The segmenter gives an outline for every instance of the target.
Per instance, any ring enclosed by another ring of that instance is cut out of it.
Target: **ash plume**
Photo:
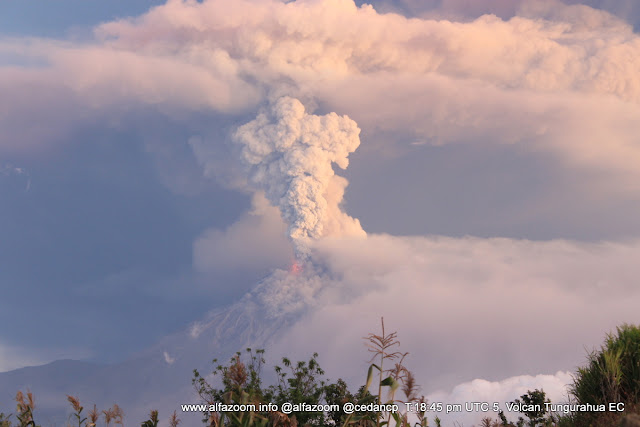
[[[307,114],[303,105],[299,100],[289,97],[283,97],[278,99],[251,121],[239,127],[233,135],[233,141],[241,146],[241,158],[247,169],[250,184],[257,190],[263,191],[271,204],[279,208],[281,214],[288,227],[288,236],[293,242],[297,260],[303,260],[309,258],[309,240],[331,235],[365,235],[358,220],[350,217],[340,210],[340,206],[348,180],[335,175],[332,165],[336,164],[344,170],[348,165],[348,155],[356,150],[360,143],[359,136],[360,130],[355,121],[346,116],[340,116],[333,112],[323,116]]]

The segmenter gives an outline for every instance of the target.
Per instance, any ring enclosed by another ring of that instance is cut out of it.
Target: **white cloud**
[[[27,192],[31,189],[31,180],[29,172],[26,169],[9,164],[4,165],[0,165],[0,180],[3,176],[6,181],[13,181],[12,184],[17,187],[21,188],[22,191]]]
[[[225,51],[234,66],[272,85],[283,76],[293,79],[303,91],[310,85],[342,79],[347,76],[375,75],[382,71],[415,76],[426,73],[483,81],[502,88],[519,88],[549,91],[574,90],[596,93],[612,93],[624,99],[638,101],[640,94],[635,64],[625,59],[639,48],[637,37],[628,25],[603,12],[582,6],[561,10],[582,12],[576,16],[570,13],[558,13],[545,19],[534,16],[518,17],[505,21],[488,15],[471,22],[455,22],[431,19],[409,19],[393,14],[378,14],[370,5],[357,8],[351,0],[336,0],[320,2],[301,1],[285,4],[271,0],[227,2],[212,0],[199,4],[186,4],[176,2],[157,8],[135,21],[120,21],[104,24],[97,33],[121,49],[133,49],[137,52],[168,52],[186,62],[203,64],[204,58],[186,55],[194,50]]]
[[[481,418],[488,417],[498,420],[498,412],[494,410],[494,403],[498,404],[498,408],[504,412],[508,420],[517,421],[518,417],[525,417],[521,413],[509,412],[505,403],[518,399],[527,392],[537,390],[543,390],[552,403],[567,403],[567,385],[572,383],[572,375],[568,372],[559,371],[552,375],[524,375],[512,377],[499,381],[490,381],[479,379],[457,385],[450,391],[441,391],[427,395],[429,403],[442,403],[445,408],[447,404],[460,404],[462,408],[460,412],[442,413],[438,414],[444,425],[452,425],[455,421],[462,425],[478,425]],[[486,413],[481,409],[477,411],[471,402],[487,403],[489,409]],[[467,408],[474,408],[469,412]]]
[[[168,365],[172,365],[175,361],[176,359],[170,355],[167,351],[164,351],[163,353],[163,357],[165,361]]]

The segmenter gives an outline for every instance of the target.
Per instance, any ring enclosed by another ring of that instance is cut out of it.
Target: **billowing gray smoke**
[[[257,190],[263,191],[271,204],[279,208],[283,218],[288,225],[288,233],[293,242],[298,259],[305,259],[309,254],[308,240],[330,235],[365,235],[358,221],[341,212],[339,206],[347,183],[346,179],[335,175],[332,166],[333,162],[344,170],[348,165],[348,155],[356,150],[360,143],[359,136],[360,130],[355,122],[348,117],[332,113],[322,116],[307,114],[303,105],[299,100],[289,97],[282,97],[271,104],[267,110],[260,113],[254,120],[239,127],[233,137],[234,141],[242,146],[241,157],[247,168],[250,184]]]

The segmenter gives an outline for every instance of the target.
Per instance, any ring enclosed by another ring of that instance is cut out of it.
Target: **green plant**
[[[384,362],[394,360],[404,356],[399,351],[392,351],[392,348],[400,345],[396,332],[386,334],[385,330],[384,319],[381,318],[382,331],[381,335],[371,333],[364,338],[367,342],[368,350],[373,353],[370,363],[376,360],[380,360],[378,364],[372,363],[370,369],[372,367],[378,370],[378,388],[377,403],[382,404],[382,387],[387,385],[390,389],[390,395],[394,394],[399,384],[391,375],[383,379],[385,373],[384,366]],[[380,413],[376,413],[376,426],[380,426]]]
[[[317,360],[318,354],[315,352],[308,362],[300,361],[294,364],[287,358],[282,358],[282,363],[285,369],[279,366],[275,366],[275,370],[278,377],[278,384],[269,389],[269,395],[273,396],[274,402],[280,405],[284,403],[316,405],[322,402],[325,392],[325,386],[326,382],[321,378],[325,373],[320,366]],[[320,411],[308,411],[304,410],[295,413],[297,422],[302,425],[320,426],[326,424],[325,414]]]
[[[528,390],[526,394],[522,395],[519,399],[514,400],[514,404],[523,406],[526,410],[520,411],[529,419],[526,422],[523,417],[519,417],[518,426],[528,425],[529,427],[544,426],[551,426],[555,421],[553,414],[547,414],[546,406],[550,401],[543,390],[536,389],[533,391]]]
[[[27,392],[26,399],[22,391],[18,391],[16,395],[15,399],[17,403],[17,412],[16,417],[19,422],[19,427],[38,427],[35,423],[33,416],[33,412],[35,405],[33,395],[30,391]]]
[[[360,390],[356,399],[358,405],[366,405],[373,402],[379,405],[386,405],[398,403],[395,397],[396,391],[400,388],[405,394],[405,401],[427,404],[424,396],[417,397],[419,388],[412,373],[404,365],[404,360],[408,353],[397,352],[393,348],[400,345],[396,332],[386,333],[384,319],[381,318],[382,333],[380,335],[371,333],[364,338],[369,351],[373,354],[367,374],[366,383]],[[393,421],[397,427],[405,427],[410,425],[407,414],[399,411],[376,411],[351,414],[345,418],[344,425],[373,426],[389,426]],[[368,391],[373,381],[375,370],[378,381],[378,395],[373,395]],[[428,426],[425,410],[417,413],[419,421],[416,425],[423,426]],[[386,363],[391,361],[395,362],[391,368],[385,369]],[[383,390],[386,390],[386,399],[383,399]]]
[[[606,405],[620,402],[625,404],[625,413],[629,411],[640,403],[640,326],[625,324],[616,328],[616,334],[609,333],[600,349],[590,352],[587,357],[587,365],[578,369],[569,391],[571,395],[577,404]],[[573,423],[583,424],[595,424],[614,422],[613,419],[622,418],[617,414],[607,413],[601,414],[579,413],[572,416]]]
[[[479,427],[501,427],[504,425],[499,421],[493,420],[492,418],[488,417],[484,417],[481,421]]]
[[[172,427],[176,427],[180,424],[181,420],[177,417],[177,414],[175,410],[174,411],[169,420],[169,426]]]
[[[105,419],[106,426],[109,427],[112,421],[116,424],[123,425],[123,420],[124,414],[121,408],[115,403],[111,408],[102,411]]]
[[[217,411],[207,412],[204,421],[209,427],[264,427],[335,426],[379,427],[386,426],[407,427],[411,425],[403,404],[398,411],[358,411],[348,414],[344,412],[344,403],[387,405],[402,402],[414,402],[416,409],[427,406],[425,397],[418,395],[420,389],[412,373],[403,364],[408,353],[398,351],[400,345],[396,332],[387,333],[381,318],[382,334],[369,334],[365,339],[372,356],[365,383],[356,393],[351,393],[346,383],[340,378],[334,384],[323,378],[325,373],[317,361],[318,354],[314,353],[309,360],[293,363],[289,358],[282,358],[282,366],[276,366],[277,384],[263,387],[261,372],[264,362],[264,350],[237,352],[226,365],[216,365],[213,374],[221,380],[222,388],[214,388],[195,369],[192,382],[203,401],[210,405],[222,402],[229,404],[255,405],[255,410]],[[617,328],[617,334],[609,334],[600,350],[589,353],[587,366],[578,369],[570,390],[573,405],[602,405],[609,409],[609,403],[624,403],[624,412],[607,411],[579,412],[559,415],[548,413],[546,404],[550,402],[543,390],[529,391],[512,402],[522,406],[522,416],[514,425],[501,410],[496,421],[486,416],[478,427],[556,427],[583,426],[588,427],[635,426],[640,418],[640,327],[626,324]],[[106,410],[98,411],[96,405],[84,416],[84,408],[77,397],[66,395],[74,411],[69,417],[77,427],[98,427],[98,420],[103,414],[106,427],[116,424],[123,425],[123,410],[116,404]],[[19,391],[15,398],[17,403],[15,415],[0,414],[0,427],[37,427],[33,414],[35,405],[32,393]],[[325,412],[300,409],[288,415],[278,410],[284,402],[294,404],[327,404],[338,406]],[[157,427],[159,423],[158,411],[150,411],[149,419],[141,423],[141,427]],[[426,411],[413,412],[419,417],[414,426],[427,427]],[[175,410],[169,420],[169,427],[178,427],[180,422]],[[377,394],[370,393],[375,380],[377,380]],[[441,419],[434,417],[435,426],[441,426]],[[405,395],[401,401],[395,397],[400,391]],[[12,424],[12,416],[17,420]]]
[[[234,355],[227,365],[216,365],[212,375],[220,379],[223,387],[215,388],[195,369],[192,382],[201,399],[209,405],[214,405],[218,402],[229,404],[241,404],[254,405],[255,411],[220,411],[206,412],[203,421],[211,426],[236,425],[292,425],[305,425],[314,426],[337,425],[345,414],[341,411],[325,412],[308,410],[305,405],[314,405],[333,402],[352,398],[343,380],[331,385],[323,378],[324,373],[317,360],[318,355],[314,354],[308,361],[301,361],[294,363],[288,358],[282,358],[282,366],[274,366],[278,383],[267,387],[263,386],[261,372],[264,362],[264,350],[253,351],[247,348],[244,355],[239,352]],[[288,415],[276,410],[285,402],[295,405],[300,405],[301,409]],[[274,408],[268,407],[269,402],[275,404]]]
[[[5,413],[1,412],[0,413],[0,427],[12,427],[12,423],[11,423],[10,419],[12,415],[11,414],[7,415]]]
[[[73,415],[76,419],[78,427],[82,427],[86,425],[87,418],[82,416],[82,412],[84,408],[81,406],[78,398],[67,394],[67,399],[72,406],[75,412],[74,411]]]
[[[157,427],[159,422],[158,417],[158,411],[156,410],[152,410],[149,416],[149,420],[145,421],[141,424],[141,427]]]
[[[329,411],[327,414],[327,425],[339,426],[342,425],[344,420],[347,416],[343,409],[343,405],[348,402],[354,402],[362,399],[364,393],[364,387],[361,387],[356,394],[351,394],[345,381],[340,379],[335,383],[329,384],[325,386],[325,400],[328,405],[336,405],[340,409],[336,411]],[[374,396],[367,392],[370,399]]]
[[[238,352],[233,356],[227,366],[218,364],[217,359],[213,360],[214,366],[213,375],[220,378],[222,382],[222,388],[213,387],[197,370],[193,370],[194,376],[191,382],[202,400],[211,406],[219,403],[245,405],[259,405],[272,397],[262,388],[261,369],[264,362],[264,350],[259,349],[255,353],[248,347],[246,353],[249,359],[247,363],[243,362],[242,353]],[[240,411],[231,412],[223,411],[206,411],[203,421],[211,426],[238,425],[244,425],[248,423],[264,423],[270,415],[266,412]]]
[[[588,356],[588,363],[586,367],[579,368],[570,391],[578,403],[605,404],[612,402],[637,402],[640,396],[640,326],[625,324],[617,328],[617,335],[608,334],[604,344],[599,351],[593,351]]]
[[[95,404],[94,404],[93,408],[88,414],[89,422],[87,423],[87,427],[96,427],[98,419],[99,419],[100,413],[97,408]]]

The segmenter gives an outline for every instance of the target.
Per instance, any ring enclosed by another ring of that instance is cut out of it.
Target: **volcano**
[[[179,332],[164,338],[151,347],[120,363],[103,365],[71,360],[61,360],[40,366],[23,368],[8,372],[0,373],[0,400],[4,403],[12,402],[17,390],[30,390],[35,396],[37,416],[45,425],[64,425],[68,420],[69,409],[65,398],[67,394],[77,396],[85,407],[90,407],[94,402],[100,409],[105,409],[116,403],[124,409],[126,424],[137,423],[147,418],[150,409],[159,409],[161,417],[166,419],[175,409],[186,426],[200,424],[201,413],[181,413],[180,404],[199,403],[191,383],[194,368],[204,374],[212,371],[211,360],[215,358],[222,362],[228,360],[235,352],[250,348],[265,348],[281,334],[295,319],[291,312],[278,315],[278,311],[264,303],[265,293],[269,287],[262,284],[269,282],[268,277],[251,292],[247,294],[239,301],[227,307],[210,311],[200,320]]]

